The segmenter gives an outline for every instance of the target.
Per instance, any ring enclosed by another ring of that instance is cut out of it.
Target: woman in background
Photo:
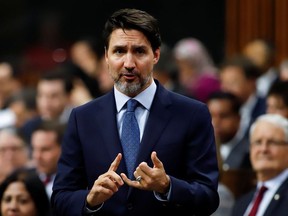
[[[25,168],[21,168],[16,170],[9,175],[0,186],[0,192],[1,208],[0,215],[3,216],[13,215],[24,216],[51,216],[50,202],[45,190],[45,187],[34,170]]]

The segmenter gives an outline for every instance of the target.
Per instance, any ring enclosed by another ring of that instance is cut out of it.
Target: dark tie
[[[43,182],[45,186],[51,181],[51,177],[48,175],[46,175],[46,176],[43,181]]]
[[[268,188],[263,185],[258,192],[258,194],[256,198],[252,208],[249,214],[249,216],[255,216],[256,214],[262,199],[264,194]]]
[[[136,159],[138,152],[140,141],[140,132],[138,124],[134,112],[139,102],[133,99],[130,99],[127,103],[127,109],[124,115],[122,128],[121,141],[124,153],[124,156],[126,163],[128,173],[128,177],[132,179],[133,177],[134,168]]]

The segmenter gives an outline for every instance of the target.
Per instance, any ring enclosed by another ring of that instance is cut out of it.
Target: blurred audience
[[[61,123],[66,123],[71,111],[74,106],[71,103],[71,93],[73,89],[73,78],[65,71],[59,70],[55,70],[48,73],[43,74],[37,84],[37,92],[36,103],[38,112],[37,116],[27,121],[21,128],[23,134],[28,143],[30,143],[32,133],[37,126],[44,120],[55,120]]]
[[[256,215],[274,216],[283,215],[287,215],[288,207],[287,202],[288,204],[288,156],[288,120],[282,116],[277,114],[265,114],[258,117],[251,127],[250,130],[250,157],[253,169],[256,173],[257,181],[257,187],[252,191],[237,199],[232,212],[231,216],[239,216],[248,215],[251,209],[259,190],[264,185],[267,189],[260,204]]]
[[[219,182],[218,186],[218,190],[220,201],[219,206],[217,209],[211,216],[230,216],[234,205],[235,199],[234,195],[230,189],[224,184],[221,182]]]
[[[217,74],[217,69],[211,57],[203,43],[199,40],[195,38],[184,38],[176,43],[173,49],[174,56],[176,60],[177,65],[177,69],[179,73],[179,81],[181,85],[184,89],[186,93],[185,94],[190,96],[203,102],[206,102],[208,96],[213,92],[220,89],[220,83]]]
[[[7,105],[7,101],[10,96],[15,93],[21,90],[22,86],[22,85],[21,81],[17,78],[15,68],[13,64],[9,62],[7,62],[3,61],[5,62],[0,62],[0,112],[4,109],[5,109]]]
[[[105,56],[103,56],[100,61],[98,76],[99,86],[100,89],[103,94],[106,93],[112,89],[114,85],[114,82],[112,78],[109,73],[108,68],[106,61]]]
[[[214,127],[216,142],[219,147],[220,158],[222,167],[219,169],[223,169],[225,171],[231,169],[251,169],[249,157],[249,142],[248,138],[244,135],[240,129],[240,124],[241,118],[239,110],[240,110],[241,104],[238,98],[233,94],[229,92],[218,91],[211,94],[207,101],[207,105],[211,114],[213,127]]]
[[[50,199],[52,192],[52,187],[53,183],[56,173],[57,167],[57,163],[61,153],[61,146],[63,135],[65,128],[66,124],[61,124],[56,121],[43,121],[33,132],[31,137],[32,153],[32,158],[35,165],[35,168],[40,178],[45,185],[47,194]]]
[[[275,113],[279,114],[288,119],[288,80],[286,81],[280,81],[273,83],[268,92],[266,100],[267,106],[267,113]]]
[[[88,37],[80,38],[72,43],[70,50],[70,54],[71,64],[70,71],[76,78],[80,79],[88,90],[92,98],[97,98],[103,94],[99,86],[99,82],[98,78],[99,74],[99,70],[101,69],[101,61],[104,56],[104,45],[101,39],[94,36]]]
[[[284,81],[288,81],[288,59],[285,59],[281,61],[279,68],[279,80]]]
[[[17,168],[21,167],[30,166],[29,149],[27,143],[26,144],[24,140],[18,132],[10,128],[7,128],[0,130],[0,182],[1,182],[13,171]]]
[[[154,70],[153,76],[166,88],[172,91],[182,94],[186,94],[183,87],[180,85],[178,77],[178,73],[175,59],[173,55],[172,49],[166,44],[162,42],[161,49],[161,55],[159,60],[157,64],[155,65]]]
[[[262,97],[266,97],[268,91],[272,83],[276,81],[278,77],[278,72],[277,70],[274,66],[274,60],[275,56],[274,46],[266,40],[259,38],[250,41],[244,46],[242,51],[244,55],[248,57],[254,64],[260,68],[261,75],[258,78],[256,84],[257,90],[257,94]]]
[[[51,216],[51,208],[49,199],[46,193],[43,185],[37,174],[33,170],[22,168],[14,171],[4,180],[0,186],[1,213],[0,214],[2,216],[47,216]]]
[[[226,58],[222,63],[219,69],[220,75],[221,85],[221,89],[224,91],[230,92],[237,96],[240,100],[241,105],[240,112],[241,117],[240,128],[247,138],[249,137],[249,127],[259,115],[266,113],[266,102],[264,97],[260,97],[257,93],[256,84],[257,79],[260,74],[259,68],[248,58],[242,55],[236,55]]]
[[[34,117],[38,114],[37,110],[35,96],[36,98],[36,90],[33,88],[23,87],[22,90],[17,92],[10,96],[7,100],[7,107],[4,111],[0,112],[0,119],[4,121],[0,121],[0,129],[3,128],[9,128],[7,127],[16,128],[20,128],[30,119]]]

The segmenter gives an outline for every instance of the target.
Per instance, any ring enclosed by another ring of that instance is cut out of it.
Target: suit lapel
[[[165,96],[163,95],[165,95],[162,88],[158,86],[158,91],[157,91],[151,107],[150,113],[146,124],[139,151],[140,153],[137,159],[137,163],[139,163],[143,161],[150,161],[150,157],[153,150],[153,148],[157,143],[157,141],[161,135],[170,118],[171,118],[171,114],[168,108],[168,107],[170,103],[169,97]]]
[[[275,209],[280,207],[279,204],[280,201],[282,206],[283,202],[280,200],[284,198],[281,196],[287,196],[288,190],[287,183],[288,185],[288,178],[286,178],[286,180],[282,183],[280,187],[273,196],[273,197],[264,214],[265,215],[275,215]]]
[[[109,94],[104,96],[99,105],[101,109],[101,111],[97,115],[97,119],[101,124],[101,128],[100,128],[102,136],[103,136],[103,147],[107,148],[111,163],[113,161],[118,153],[123,153],[119,136],[117,122],[117,116],[116,118],[117,113],[113,90]],[[123,160],[122,160],[117,171],[117,173],[125,172],[126,169]]]

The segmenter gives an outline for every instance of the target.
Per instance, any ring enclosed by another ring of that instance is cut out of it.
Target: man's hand
[[[152,152],[151,155],[151,159],[153,163],[153,168],[149,167],[146,162],[143,162],[139,164],[134,173],[135,178],[137,179],[137,177],[141,176],[141,180],[140,181],[134,180],[129,179],[124,173],[121,173],[121,176],[124,182],[130,186],[133,187],[140,189],[154,191],[158,193],[164,194],[169,190],[170,184],[170,179],[168,175],[166,173],[163,164],[158,157],[157,158],[156,152]]]
[[[105,173],[99,176],[97,180],[95,181],[93,186],[86,198],[87,203],[90,207],[96,206],[101,204],[111,197],[112,195],[118,191],[119,187],[121,187],[124,183],[120,176],[116,173],[116,169],[117,170],[119,165],[122,158],[122,154],[120,153],[119,153],[111,164],[109,170]]]

